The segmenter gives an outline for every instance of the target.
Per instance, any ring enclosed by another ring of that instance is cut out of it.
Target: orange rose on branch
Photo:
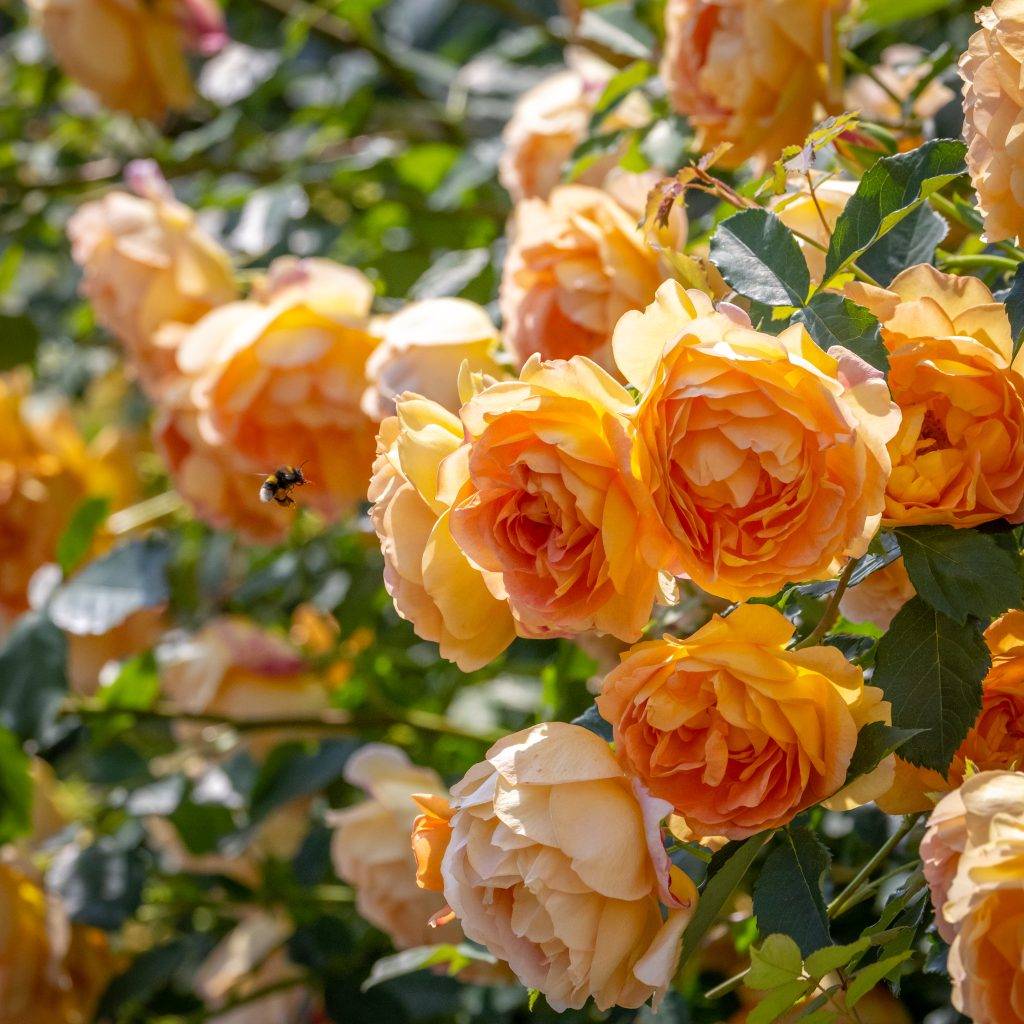
[[[737,839],[786,824],[799,812],[842,791],[860,728],[873,721],[890,722],[890,709],[878,688],[864,685],[862,672],[833,647],[787,650],[794,628],[783,615],[767,605],[742,605],[726,618],[717,617],[684,641],[668,637],[635,645],[607,677],[596,703],[603,717],[612,724],[618,759],[624,770],[640,779],[653,795],[672,804],[696,836],[721,836]],[[862,802],[887,787],[891,777],[891,759],[853,785],[850,796]]]

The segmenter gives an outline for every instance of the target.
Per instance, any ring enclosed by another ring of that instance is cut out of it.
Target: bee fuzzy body
[[[283,507],[292,507],[295,503],[290,492],[296,487],[305,485],[307,481],[300,467],[283,466],[267,476],[260,488],[259,495],[260,501],[264,503],[274,502]]]

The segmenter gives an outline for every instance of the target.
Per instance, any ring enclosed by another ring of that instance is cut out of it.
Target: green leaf
[[[34,361],[41,338],[39,329],[28,315],[0,315],[0,371],[6,371],[23,364],[30,364]]]
[[[913,951],[907,950],[872,964],[860,970],[852,980],[847,990],[845,1004],[847,1009],[851,1009],[891,971],[913,955]]]
[[[140,610],[165,604],[170,597],[166,573],[169,551],[166,543],[158,537],[148,537],[142,540],[128,542],[116,548],[104,557],[90,563],[56,592],[49,608],[51,619],[62,629],[75,635],[97,635],[105,633],[123,622],[132,614]]]
[[[831,946],[820,949],[808,956],[804,965],[808,974],[814,978],[819,979],[830,973],[843,967],[856,957],[863,953],[869,946],[869,941],[865,936],[853,943],[839,946]]]
[[[878,646],[872,683],[880,687],[892,705],[892,722],[900,728],[925,730],[902,745],[900,755],[912,763],[945,773],[955,752],[980,713],[982,702],[982,680],[990,667],[991,659],[978,622],[973,619],[961,625],[932,608],[920,598],[914,598],[901,609]]]
[[[848,586],[855,587],[873,573],[887,566],[901,556],[898,542],[891,532],[882,532],[877,535],[872,542],[867,553],[858,560],[849,578]],[[796,592],[820,599],[834,593],[838,585],[838,579],[834,579],[808,584],[802,584],[791,589]]]
[[[719,869],[712,874],[702,890],[696,911],[684,934],[679,966],[684,965],[696,951],[703,936],[714,923],[721,911],[736,889],[755,858],[770,837],[772,832],[766,831],[750,838],[734,849]]]
[[[865,174],[856,191],[836,223],[826,260],[824,279],[826,284],[837,274],[847,269],[867,248],[875,243],[918,207],[927,197],[965,172],[965,146],[961,141],[950,139],[937,139],[907,153],[879,159]]]
[[[722,222],[711,239],[710,258],[728,283],[740,294],[768,306],[802,306],[806,300],[810,285],[809,270],[795,238],[776,215],[763,209],[750,209],[738,213]]]
[[[582,727],[594,733],[608,742],[612,742],[612,726],[602,717],[595,703],[579,716],[573,719],[571,724]]]
[[[857,260],[858,266],[881,285],[888,286],[899,273],[912,266],[932,262],[936,248],[944,239],[948,231],[948,225],[945,219],[927,204],[922,204],[877,242],[869,247]]]
[[[937,12],[945,10],[948,6],[948,0],[865,0],[859,12],[859,20],[878,28],[890,26],[902,21],[920,19]]]
[[[849,765],[844,785],[848,785],[857,778],[874,770],[882,760],[894,752],[920,733],[920,729],[902,729],[889,726],[882,722],[870,722],[859,731],[856,746]]]
[[[459,944],[442,944],[414,947],[377,960],[372,967],[370,974],[361,987],[364,992],[384,982],[424,969],[446,964],[449,974],[455,974],[471,962],[495,964],[498,960],[485,949],[468,943]]]
[[[888,353],[882,341],[879,322],[867,309],[839,294],[822,292],[814,295],[806,307],[797,311],[792,319],[803,323],[816,344],[824,350],[836,345],[845,347],[873,366],[885,372],[889,369]]]
[[[805,956],[832,943],[822,891],[822,880],[828,869],[831,857],[828,850],[809,829],[789,827],[778,832],[778,842],[763,866],[754,889],[753,907],[759,929],[763,934],[778,933],[791,936]]]
[[[750,953],[751,965],[744,978],[744,984],[748,987],[757,990],[772,990],[802,977],[803,965],[800,949],[792,938],[785,934],[770,934],[765,938],[760,947],[752,947]]]
[[[32,824],[33,791],[29,760],[16,736],[9,730],[0,728],[0,844],[7,843],[30,831]]]
[[[107,519],[109,512],[109,499],[103,496],[96,496],[85,499],[76,509],[70,521],[57,542],[57,560],[65,576],[70,575],[89,552],[98,529]]]
[[[54,859],[48,878],[48,885],[59,894],[72,920],[110,931],[117,930],[140,905],[149,857],[131,837],[137,836],[137,831],[128,826],[122,834],[102,837],[90,846],[83,848],[74,843],[66,844]]]
[[[294,799],[318,792],[340,777],[349,758],[360,745],[356,740],[327,740],[315,745],[288,743],[274,749],[263,764],[253,788],[251,815],[254,821],[263,818],[273,809]]]
[[[633,92],[645,84],[656,72],[654,67],[648,60],[639,60],[630,64],[612,76],[599,97],[591,115],[590,133],[598,129],[604,117],[611,112]]]
[[[0,724],[21,738],[46,742],[55,721],[58,710],[68,688],[66,673],[67,642],[65,636],[49,619],[38,613],[29,613],[17,621],[0,653]]]
[[[151,651],[124,662],[115,680],[109,685],[98,690],[97,699],[104,708],[128,711],[142,711],[153,707],[160,695],[160,683],[155,656]]]
[[[804,979],[790,982],[775,989],[769,993],[752,1008],[745,1019],[747,1024],[770,1024],[775,1021],[794,1006],[811,988],[813,983],[808,979]]]
[[[1004,299],[1007,314],[1009,318],[1011,330],[1013,356],[1017,355],[1024,343],[1024,263],[1020,263],[1016,270],[1010,287]]]
[[[920,597],[941,613],[961,624],[970,616],[990,619],[1024,603],[1024,580],[1021,575],[1021,561],[1018,554],[1001,546],[994,535],[942,525],[903,528],[895,530],[908,575]]]

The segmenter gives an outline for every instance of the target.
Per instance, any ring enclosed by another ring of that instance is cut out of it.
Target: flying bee
[[[273,473],[266,477],[260,488],[259,496],[261,502],[268,503],[272,501],[285,508],[295,506],[295,501],[291,496],[291,491],[296,487],[303,486],[310,481],[305,477],[301,465],[297,467],[287,466],[280,467]]]

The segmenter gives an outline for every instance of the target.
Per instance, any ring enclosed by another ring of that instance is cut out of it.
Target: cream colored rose
[[[370,418],[378,422],[395,414],[395,401],[403,392],[413,392],[437,403],[453,414],[460,408],[459,377],[462,364],[467,362],[469,371],[498,376],[502,371],[494,356],[500,336],[486,311],[474,303],[459,298],[437,298],[411,304],[383,324],[381,341],[367,362],[366,373],[370,383],[362,398],[362,408]]]
[[[208,55],[219,51],[227,39],[223,16],[214,0],[28,0],[59,65],[72,78],[96,94],[106,107],[159,121],[170,110],[186,110],[195,100],[185,55],[188,50]]]
[[[678,869],[670,866],[657,824],[670,807],[646,796],[623,775],[604,740],[577,726],[550,722],[502,739],[453,789],[448,829],[418,830],[419,839],[445,848],[440,870],[444,894],[467,935],[507,963],[525,986],[540,990],[554,1010],[580,1009],[591,996],[600,1011],[616,1005],[633,1008],[664,994],[674,974],[683,932],[697,905],[696,888]],[[669,908],[663,920],[662,902]]]
[[[82,292],[90,301],[99,321],[124,344],[130,368],[151,395],[159,395],[177,373],[174,353],[184,327],[196,322],[210,310],[237,297],[237,288],[227,252],[198,226],[193,212],[176,200],[154,164],[140,161],[130,165],[125,177],[134,191],[113,191],[101,199],[84,204],[67,222],[73,257],[83,270]]]
[[[967,164],[985,223],[985,237],[990,243],[1023,235],[1024,231],[1024,176],[1021,172],[1017,141],[1024,123],[1024,92],[1021,87],[1021,65],[1024,60],[1024,0],[996,0],[993,4],[978,11],[975,16],[981,28],[971,36],[967,50],[960,60],[960,74],[964,81],[964,138],[968,145]]]
[[[788,192],[773,202],[772,209],[789,229],[801,235],[797,240],[808,265],[813,283],[821,283],[825,268],[825,257],[836,223],[857,187],[857,182],[832,178],[815,183],[813,194],[806,180],[795,177],[790,179]],[[810,238],[818,247],[804,240]]]
[[[892,620],[905,603],[915,596],[916,592],[908,577],[903,560],[899,558],[883,568],[874,572],[856,586],[846,590],[840,601],[840,613],[854,623],[870,622],[883,631],[888,629]]]
[[[397,415],[382,422],[378,439],[378,451],[368,495],[372,505],[370,513],[385,559],[384,582],[399,614],[410,621],[419,637],[439,644],[441,655],[468,672],[486,665],[501,653],[515,637],[515,627],[499,575],[476,568],[456,544],[451,534],[450,517],[453,499],[466,478],[466,453],[463,449],[463,428],[459,420],[436,403],[407,393],[398,400]]]
[[[401,750],[384,744],[366,744],[347,762],[345,779],[368,794],[366,800],[343,810],[332,812],[328,822],[333,826],[332,858],[337,875],[356,889],[357,910],[366,920],[387,934],[399,949],[461,939],[461,932],[455,924],[433,929],[429,920],[444,906],[437,894],[419,888],[416,881],[416,862],[410,846],[410,830],[419,810],[412,794],[446,794],[445,785],[434,770],[413,765]]]

